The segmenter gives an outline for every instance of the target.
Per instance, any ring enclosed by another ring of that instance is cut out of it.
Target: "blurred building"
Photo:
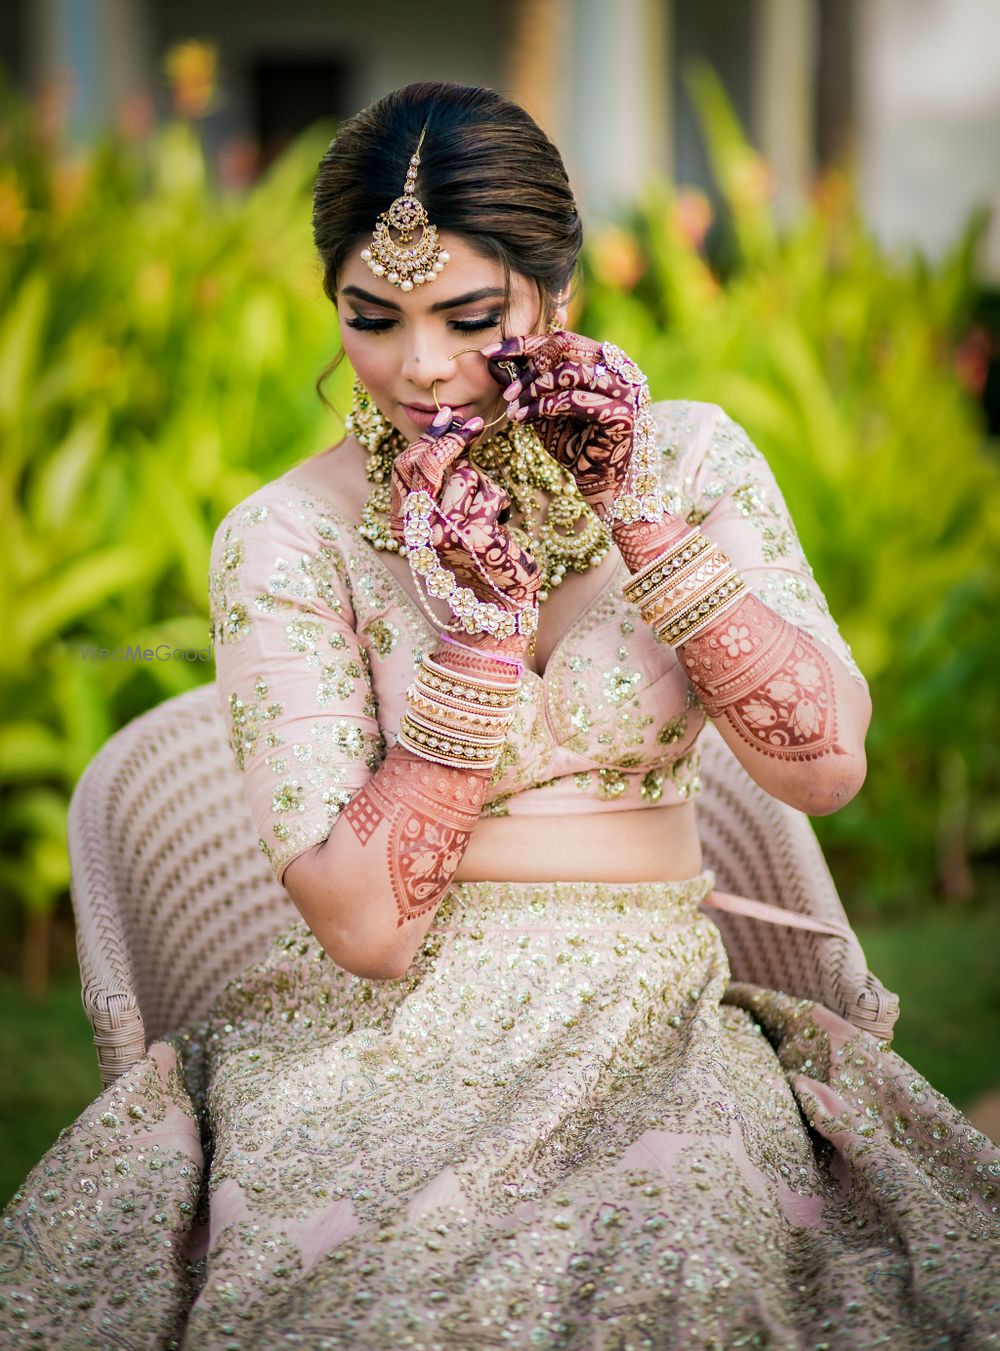
[[[73,76],[67,111],[72,135],[84,137],[122,116],[136,118],[149,97],[156,116],[171,111],[165,53],[186,39],[206,39],[218,49],[219,94],[204,131],[234,163],[264,167],[299,129],[318,118],[341,118],[392,88],[420,78],[490,85],[514,96],[532,112],[561,148],[587,220],[607,217],[632,196],[650,169],[711,191],[698,126],[684,83],[685,61],[700,56],[716,67],[743,122],[772,167],[778,212],[793,213],[818,168],[847,159],[857,167],[868,219],[885,243],[917,244],[934,256],[952,241],[974,206],[1000,199],[1000,4],[995,0],[569,0],[439,0],[422,7],[399,0],[136,0],[8,0],[0,9],[0,59],[19,85],[32,92],[68,71]],[[1000,281],[1000,217],[997,212],[988,244],[985,280]]]

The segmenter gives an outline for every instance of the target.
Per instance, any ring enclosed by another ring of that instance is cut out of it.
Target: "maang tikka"
[[[361,257],[375,276],[383,278],[406,293],[425,282],[433,282],[449,260],[449,253],[441,248],[436,227],[430,223],[425,209],[415,194],[415,181],[420,159],[420,151],[426,132],[426,124],[421,131],[417,146],[410,160],[402,195],[394,200],[388,210],[379,214],[370,246],[362,250]],[[418,243],[410,248],[414,233],[419,229],[421,233]],[[398,231],[399,243],[392,238],[391,229]]]

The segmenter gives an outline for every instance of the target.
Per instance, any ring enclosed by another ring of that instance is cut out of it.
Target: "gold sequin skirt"
[[[4,1212],[0,1257],[0,1344],[11,1347],[348,1348],[616,1348],[979,1348],[1000,1344],[1000,1151],[889,1047],[816,1003],[732,980],[718,927],[698,906],[715,884],[710,871],[679,883],[458,883],[444,899],[405,978],[374,982],[337,969],[299,919],[220,995],[206,1021],[165,1038],[59,1136]]]

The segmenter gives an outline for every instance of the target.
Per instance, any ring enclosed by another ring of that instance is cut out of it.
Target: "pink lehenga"
[[[242,1348],[633,1348],[982,1348],[998,1344],[1000,1152],[895,1052],[815,1002],[732,982],[718,927],[697,908],[714,884],[710,872],[678,883],[460,883],[445,898],[405,980],[373,983],[333,966],[300,920],[223,991],[203,1024],[160,1041],[66,1130],[33,1170],[4,1214],[1,1326],[3,1346]]]
[[[943,1350],[1000,1346],[1000,1150],[885,1043],[812,1000],[733,980],[721,931],[701,906],[715,890],[712,872],[673,882],[465,882],[451,886],[404,978],[374,982],[339,969],[298,919],[220,992],[205,1019],[161,1038],[58,1137],[3,1212],[0,1261],[0,1345],[21,1348],[412,1348],[417,1351],[529,1348],[648,1351],[742,1347]],[[291,859],[330,832],[338,813],[373,771],[396,725],[405,682],[435,634],[368,545],[315,487],[323,465],[269,483],[227,516],[213,542],[211,589],[219,691],[263,851],[279,880]],[[697,793],[700,709],[671,649],[655,643],[614,586],[615,574],[526,687],[487,807],[492,814],[645,808]],[[762,599],[824,642],[862,681],[814,580],[770,470],[743,433],[712,405],[657,404],[666,472],[684,514],[718,540]]]

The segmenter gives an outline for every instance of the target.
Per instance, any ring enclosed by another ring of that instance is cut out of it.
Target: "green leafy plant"
[[[0,494],[9,561],[0,585],[5,640],[0,653],[0,681],[6,718],[0,733],[3,916],[8,933],[24,929],[24,974],[36,991],[45,984],[51,913],[67,892],[66,811],[73,784],[110,734],[144,709],[211,677],[207,616],[208,554],[214,526],[229,507],[264,480],[340,435],[311,385],[337,344],[335,314],[322,293],[309,233],[311,180],[332,128],[318,126],[295,142],[248,193],[229,193],[212,184],[196,126],[176,119],[140,140],[109,133],[81,154],[71,154],[47,135],[37,111],[4,86],[0,102],[3,167],[0,179]],[[154,660],[121,660],[87,652],[159,649]],[[343,403],[344,370],[330,384]]]
[[[338,340],[309,236],[311,179],[333,127],[317,126],[298,139],[249,190],[229,191],[215,182],[192,117],[180,116],[142,136],[109,132],[81,153],[67,150],[33,106],[0,84],[0,501],[9,562],[0,582],[5,641],[0,652],[0,690],[7,715],[0,731],[0,924],[21,942],[24,975],[33,990],[45,985],[52,913],[67,902],[66,808],[75,781],[108,737],[138,713],[213,675],[207,663],[207,555],[215,526],[234,501],[342,434],[312,387]],[[779,230],[770,208],[767,167],[747,143],[710,71],[691,79],[726,212],[713,260],[704,246],[712,212],[704,195],[653,181],[629,218],[595,233],[584,252],[585,300],[573,323],[619,342],[647,370],[655,398],[712,399],[743,423],[772,462],[819,580],[874,692],[868,783],[846,810],[816,822],[849,908],[906,912],[973,889],[976,866],[1000,841],[997,705],[988,692],[998,663],[997,468],[958,358],[972,303],[979,217],[942,264],[886,255],[863,225],[846,175],[828,175],[795,225]],[[83,650],[163,646],[179,659],[140,661],[84,658]],[[206,107],[211,84],[195,51],[185,107]],[[345,363],[326,386],[332,402],[346,412],[351,375]]]
[[[701,399],[718,403],[747,428],[775,471],[820,584],[871,686],[875,714],[868,738],[869,776],[859,796],[837,814],[814,822],[853,910],[902,914],[941,896],[960,901],[974,894],[976,858],[986,860],[1000,842],[1000,705],[990,692],[1000,660],[998,541],[1000,486],[995,448],[986,439],[981,407],[962,379],[961,347],[976,300],[975,261],[988,218],[977,212],[947,257],[933,267],[917,254],[889,255],[864,225],[849,176],[838,170],[824,176],[795,224],[780,230],[771,214],[768,168],[744,138],[714,72],[694,66],[688,77],[725,211],[719,266],[709,263],[704,242],[713,211],[703,195],[653,182],[629,219],[598,234],[587,254],[582,328],[620,342],[648,373],[654,397]]]

